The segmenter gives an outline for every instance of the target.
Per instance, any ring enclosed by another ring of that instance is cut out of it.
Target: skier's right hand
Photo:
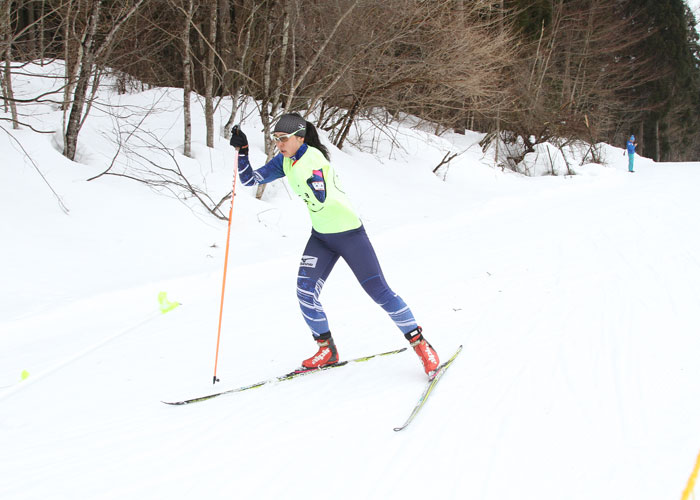
[[[249,151],[247,138],[238,125],[237,125],[232,128],[232,133],[230,141],[230,145],[234,147],[238,150],[238,154],[244,156],[248,155],[248,151]]]

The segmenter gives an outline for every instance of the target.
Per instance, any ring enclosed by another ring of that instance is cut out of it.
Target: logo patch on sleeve
[[[306,267],[315,268],[317,264],[318,258],[319,257],[303,255],[301,259],[300,266],[301,267]]]

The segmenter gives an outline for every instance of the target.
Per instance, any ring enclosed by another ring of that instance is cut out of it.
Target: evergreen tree
[[[698,53],[698,39],[694,16],[683,0],[639,0],[629,5],[627,13],[631,22],[645,24],[650,34],[641,44],[642,54],[629,54],[629,57],[647,57],[654,61],[654,65],[664,77],[635,88],[634,93],[628,96],[631,108],[642,111],[641,117],[623,128],[623,133],[638,133],[642,142],[642,153],[657,160],[688,159],[697,155],[698,145],[697,116],[699,108],[700,75]],[[633,119],[634,113],[629,113],[623,120]]]

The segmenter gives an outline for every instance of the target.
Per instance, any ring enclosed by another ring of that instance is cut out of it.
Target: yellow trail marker
[[[166,313],[174,309],[181,304],[178,302],[172,302],[167,299],[167,292],[161,291],[158,295],[158,299],[161,313],[165,314]]]

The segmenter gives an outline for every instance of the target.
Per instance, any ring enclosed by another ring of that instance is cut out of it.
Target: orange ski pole
[[[230,210],[228,220],[228,227],[226,244],[225,255],[223,278],[219,316],[216,349],[215,364],[214,368],[213,385],[220,380],[217,377],[217,371],[220,340],[225,291],[230,238],[231,224],[235,194],[236,181],[238,166],[238,151],[236,151],[234,158],[234,166],[233,185],[232,189]]]

